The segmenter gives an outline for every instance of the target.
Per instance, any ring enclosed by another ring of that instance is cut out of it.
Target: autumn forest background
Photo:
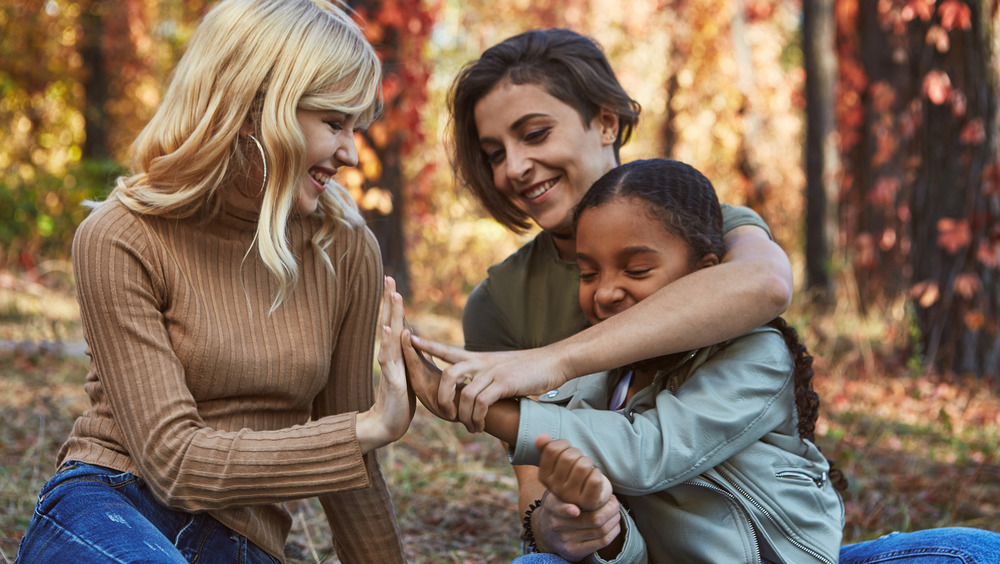
[[[822,448],[848,475],[846,543],[894,531],[961,524],[1000,531],[1000,141],[1000,0],[349,0],[385,63],[385,116],[358,138],[360,166],[340,173],[379,239],[386,268],[398,280],[417,331],[460,345],[459,318],[466,296],[488,268],[533,235],[509,233],[484,214],[453,178],[448,159],[446,93],[460,67],[498,40],[532,27],[570,27],[601,42],[625,89],[643,106],[640,124],[622,159],[662,156],[687,161],[707,174],[725,201],[757,209],[793,262],[797,295],[787,315],[816,357],[817,386],[824,403],[817,435]],[[213,4],[206,0],[0,0],[0,562],[12,562],[38,492],[76,415],[87,407],[81,384],[86,371],[68,253],[74,230],[86,213],[80,202],[105,196],[114,178],[127,170],[128,145],[155,109],[171,71],[200,16]],[[506,562],[518,551],[512,474],[495,443],[419,413],[407,436],[381,453],[413,562]],[[296,520],[288,548],[289,562],[337,562],[317,504],[290,503]]]

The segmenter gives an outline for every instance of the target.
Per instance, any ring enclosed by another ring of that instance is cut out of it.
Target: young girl
[[[282,502],[318,495],[330,523],[337,555],[342,562],[403,562],[403,553],[391,503],[374,451],[404,434],[413,412],[395,340],[402,317],[400,300],[383,276],[378,246],[347,193],[332,180],[338,167],[358,164],[353,132],[376,118],[380,103],[381,64],[351,17],[324,0],[222,0],[204,17],[177,66],[161,106],[132,146],[133,169],[78,229],[72,251],[83,325],[91,362],[86,388],[92,407],[78,419],[59,456],[59,469],[44,487],[17,557],[20,563],[195,562],[281,562],[291,519]],[[397,333],[386,338],[378,396],[372,393],[372,363],[380,297],[384,300],[382,326],[396,318]]]
[[[601,487],[605,476],[622,506],[620,528],[586,559],[596,562],[837,562],[844,508],[830,477],[829,464],[812,442],[819,401],[811,387],[811,361],[791,329],[781,320],[717,345],[638,362],[610,371],[576,379],[536,400],[498,401],[486,414],[486,430],[510,444],[513,464],[542,464],[539,475],[551,494],[587,510],[605,506],[610,488]],[[576,212],[576,259],[580,269],[580,304],[590,323],[602,323],[692,271],[714,267],[724,253],[720,208],[710,181],[690,166],[668,160],[647,160],[621,165],[602,177],[581,200]],[[530,510],[526,519],[526,537],[544,552],[546,547]],[[414,384],[418,397],[437,394],[435,381]],[[560,439],[551,443],[536,440],[541,434]]]

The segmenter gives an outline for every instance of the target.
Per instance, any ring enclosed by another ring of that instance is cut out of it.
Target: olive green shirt
[[[577,263],[560,260],[550,232],[542,231],[538,236],[502,262],[489,268],[487,277],[471,293],[463,313],[463,326],[466,349],[473,351],[519,350],[544,346],[576,334],[587,326],[587,321],[579,305],[579,271]],[[761,217],[751,209],[722,204],[723,226],[724,233],[742,225],[755,225],[765,230],[771,237],[769,229]]]

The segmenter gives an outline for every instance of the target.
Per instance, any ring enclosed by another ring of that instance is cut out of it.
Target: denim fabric
[[[905,562],[909,564],[1000,564],[1000,534],[979,529],[954,527],[950,528],[929,529],[905,533],[892,533],[875,540],[843,546],[840,552],[840,564],[868,564]]]
[[[195,514],[172,510],[159,503],[142,480],[133,474],[77,462],[66,462],[43,487],[27,532],[20,545],[16,564],[71,562],[78,564],[134,563],[197,564],[235,563],[246,564],[276,564],[276,560],[244,537],[227,528],[206,513]]]
[[[544,553],[532,553],[520,556],[514,559],[510,564],[568,564],[568,561],[554,554]]]
[[[922,564],[1000,564],[1000,533],[977,529],[956,527],[923,530],[907,533],[892,533],[875,540],[842,546],[840,553],[840,564],[870,564],[893,563]],[[517,557],[510,564],[562,564],[568,562],[555,555],[535,553]]]

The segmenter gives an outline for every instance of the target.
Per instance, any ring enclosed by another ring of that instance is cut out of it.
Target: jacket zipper
[[[814,477],[810,474],[806,472],[795,470],[783,470],[775,472],[775,478],[786,478],[809,481],[815,484],[818,488],[822,488],[828,477],[827,472],[823,471],[820,477]]]
[[[810,548],[797,541],[785,533],[784,529],[775,519],[765,507],[754,499],[749,493],[727,476],[720,471],[719,475],[769,520],[784,537],[788,541],[801,550],[811,555],[817,559],[828,564],[835,564],[832,561]]]
[[[743,515],[745,521],[751,531],[751,536],[753,544],[754,552],[757,556],[760,562],[761,556],[758,536],[754,524],[745,507],[738,501],[733,493],[709,483],[702,483],[690,480],[683,483],[712,490],[720,493],[733,500]]]

